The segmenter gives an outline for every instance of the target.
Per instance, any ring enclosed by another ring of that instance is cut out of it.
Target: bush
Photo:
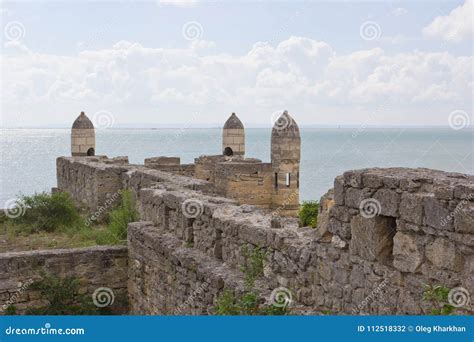
[[[70,235],[78,235],[85,241],[93,240],[98,245],[114,245],[123,243],[127,237],[127,227],[130,222],[135,222],[139,220],[138,214],[135,208],[131,193],[127,190],[121,191],[121,199],[120,204],[107,215],[107,227],[97,227],[84,225],[78,229],[76,228],[70,230]]]
[[[131,192],[127,190],[121,191],[121,203],[119,207],[110,212],[109,217],[109,222],[107,231],[101,238],[107,240],[114,239],[117,241],[121,241],[127,239],[127,228],[129,223],[132,222],[138,221],[139,218],[132,197]],[[98,241],[99,245],[101,243]]]
[[[52,194],[43,193],[36,193],[31,196],[22,196],[16,205],[16,210],[24,214],[9,220],[14,224],[21,226],[21,229],[29,233],[43,231],[52,232],[62,228],[69,227],[74,225],[81,224],[82,220],[71,198],[68,193],[60,192]]]
[[[304,201],[300,206],[299,212],[299,216],[300,226],[304,227],[309,226],[313,228],[317,227],[317,221],[319,206],[319,202],[317,201]]]
[[[31,289],[39,291],[41,298],[49,301],[46,306],[38,308],[29,308],[26,314],[35,315],[88,315],[105,314],[109,313],[108,308],[100,309],[93,304],[91,297],[84,294],[79,294],[79,282],[76,278],[68,277],[61,279],[56,276],[43,273],[41,280],[36,282],[31,285]]]

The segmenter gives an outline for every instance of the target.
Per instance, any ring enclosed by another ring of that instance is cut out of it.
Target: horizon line
[[[144,124],[138,123],[136,124],[122,124],[109,127],[95,127],[96,130],[134,129],[180,129],[184,130],[189,129],[223,129],[223,124],[214,124],[192,125],[175,123],[171,124]],[[444,125],[408,124],[386,124],[382,125],[352,124],[300,124],[298,128],[357,128],[361,129],[378,128],[453,128],[449,125]],[[24,126],[20,125],[13,126],[6,126],[0,125],[0,129],[71,129],[72,125],[68,126],[61,124],[56,125],[28,125]],[[246,129],[272,129],[272,126],[263,124],[251,124],[244,127]],[[474,128],[474,125],[469,125],[463,128]]]

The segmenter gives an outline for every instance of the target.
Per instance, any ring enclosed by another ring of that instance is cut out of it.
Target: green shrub
[[[300,226],[305,227],[309,226],[315,228],[317,225],[317,221],[319,206],[319,202],[317,201],[305,201],[300,205],[299,214],[299,220]]]
[[[245,245],[243,251],[243,255],[246,260],[244,264],[241,268],[241,270],[244,274],[245,278],[245,285],[250,288],[253,287],[255,280],[263,274],[264,262],[266,251],[265,251],[258,247],[253,248],[251,252]]]
[[[433,315],[449,315],[454,312],[454,307],[448,303],[448,295],[450,291],[449,289],[443,286],[439,285],[425,285],[425,289],[423,293],[423,299],[430,302],[432,304],[431,313]]]
[[[19,212],[23,212],[23,215],[9,219],[13,224],[19,226],[21,231],[28,233],[43,231],[52,232],[70,226],[81,224],[82,220],[69,194],[62,192],[51,194],[44,192],[36,193],[31,196],[22,196],[16,205]]]
[[[139,220],[138,214],[135,208],[131,193],[127,190],[121,191],[121,197],[120,204],[107,215],[107,219],[108,223],[106,228],[101,227],[94,225],[84,225],[78,229],[76,227],[68,232],[72,235],[79,235],[84,241],[88,241],[92,240],[96,242],[97,245],[112,245],[121,244],[127,239],[127,227],[130,222],[135,222]]]
[[[241,311],[240,307],[237,305],[237,301],[234,295],[231,291],[227,290],[226,290],[218,297],[217,301],[217,305],[215,307],[215,311],[217,315],[239,315]]]
[[[42,299],[48,300],[48,304],[44,307],[27,309],[27,314],[34,315],[93,315],[110,313],[108,308],[103,309],[96,307],[93,303],[91,297],[84,294],[79,294],[79,281],[73,277],[67,277],[61,280],[59,277],[43,273],[40,281],[35,282],[31,285],[31,289],[39,291]]]
[[[130,191],[126,190],[121,192],[121,202],[119,207],[110,212],[109,217],[108,231],[98,238],[104,241],[110,241],[114,240],[119,241],[125,240],[127,237],[127,228],[129,223],[138,221],[139,217],[137,212],[135,208],[134,202]],[[100,244],[100,241],[97,242]]]

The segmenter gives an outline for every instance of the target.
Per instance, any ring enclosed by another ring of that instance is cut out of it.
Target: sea
[[[372,167],[420,167],[474,174],[474,137],[472,129],[455,130],[451,128],[358,128],[301,128],[302,146],[300,177],[300,200],[318,200],[333,184],[335,177],[348,170]],[[30,195],[36,192],[49,191],[56,185],[56,157],[70,155],[70,129],[2,129],[0,137],[1,162],[0,167],[0,209],[8,201],[23,195]],[[128,156],[131,163],[142,164],[145,158],[160,156],[180,156],[182,163],[192,163],[196,156],[221,153],[221,129],[217,128],[184,128],[130,129],[96,129],[96,155]],[[246,156],[260,159],[264,162],[270,162],[270,129],[260,128],[247,128],[246,133]]]

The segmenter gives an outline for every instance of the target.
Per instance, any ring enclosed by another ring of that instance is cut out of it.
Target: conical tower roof
[[[224,129],[244,129],[244,127],[241,121],[234,112],[233,112],[224,125]]]
[[[84,112],[81,112],[79,116],[76,119],[73,124],[72,129],[94,129],[94,126],[91,120],[86,116]]]
[[[288,113],[289,112],[285,110],[281,116],[275,121],[272,131],[272,138],[289,137],[300,138],[300,133],[299,128],[296,122]]]

